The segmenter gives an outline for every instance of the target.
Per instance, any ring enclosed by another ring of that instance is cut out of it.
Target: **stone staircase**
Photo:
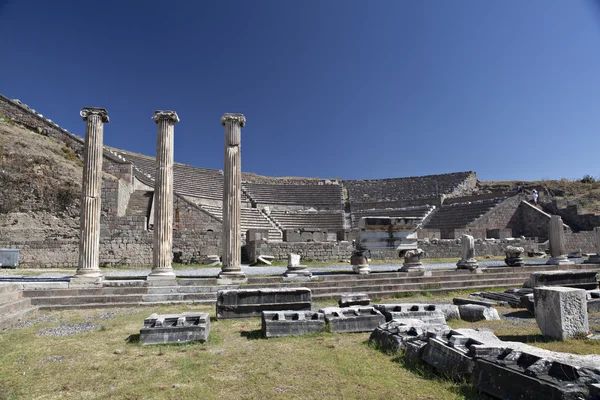
[[[37,310],[39,308],[32,305],[31,299],[23,297],[23,292],[20,284],[14,284],[10,283],[6,284],[0,283],[0,330],[6,329],[19,322],[29,314]]]
[[[479,289],[498,287],[521,287],[533,272],[563,269],[600,270],[600,265],[584,264],[585,265],[559,266],[496,267],[485,270],[482,274],[474,274],[464,270],[432,270],[430,276],[424,276],[420,273],[383,272],[366,275],[346,274],[315,275],[311,282],[283,281],[282,276],[250,277],[244,288],[263,288],[306,287],[310,288],[314,299],[338,298],[343,293],[367,293],[371,298],[404,297],[411,293],[430,292],[445,292],[458,290]],[[103,288],[26,290],[23,294],[33,305],[43,309],[96,308],[127,307],[186,304],[215,304],[218,290],[240,288],[236,285],[222,286],[216,285],[216,278],[179,277],[176,281],[150,282],[141,279],[135,280],[106,280]]]
[[[148,217],[150,214],[150,210],[152,202],[153,196],[153,191],[137,190],[131,194],[127,207],[126,214],[128,216],[139,216]]]
[[[432,229],[458,229],[463,228],[502,202],[503,199],[491,199],[473,202],[457,203],[436,209],[425,223],[423,228]]]

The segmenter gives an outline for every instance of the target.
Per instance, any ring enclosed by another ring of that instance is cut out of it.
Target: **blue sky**
[[[107,107],[111,121],[105,128],[105,144],[154,156],[157,129],[151,117],[155,109],[174,109],[182,120],[175,127],[175,161],[208,168],[223,169],[223,132],[219,117],[225,112],[244,112],[248,122],[242,133],[242,170],[271,176],[314,176],[323,178],[364,179],[410,176],[474,170],[482,180],[579,178],[585,174],[599,177],[600,125],[600,0],[418,1],[169,1],[66,1],[0,0],[0,37],[2,52],[0,67],[0,94],[21,100],[75,134],[83,135],[85,127],[77,112],[84,106]]]

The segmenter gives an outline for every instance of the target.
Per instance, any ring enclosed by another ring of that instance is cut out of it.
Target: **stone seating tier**
[[[379,201],[389,201],[415,199],[435,197],[438,195],[442,195],[458,194],[456,195],[469,194],[475,188],[476,182],[476,176],[474,172],[470,171],[466,172],[462,172],[414,177],[372,180],[353,180],[343,181],[344,186],[348,192],[348,197],[351,203],[355,203]]]
[[[337,212],[327,212],[323,211],[317,212],[293,211],[285,212],[287,211],[272,210],[270,215],[282,229],[316,228],[336,231],[344,229],[344,215],[341,211]]]
[[[247,229],[265,229],[269,230],[269,240],[276,241],[282,241],[282,233],[271,224],[264,215],[260,213],[257,209],[249,208],[241,208],[241,235],[244,240]],[[217,206],[212,206],[204,205],[201,207],[217,218],[222,219],[222,208]]]
[[[479,202],[454,204],[450,206],[443,206],[435,211],[430,219],[425,223],[424,228],[429,229],[456,229],[465,227],[496,206],[503,200],[501,199],[493,199]]]
[[[127,207],[126,214],[128,216],[139,216],[148,217],[150,213],[151,203],[152,203],[153,191],[137,190],[131,194]]]
[[[352,228],[358,228],[359,221],[362,217],[375,216],[404,217],[415,217],[424,218],[429,212],[433,210],[433,206],[426,205],[424,206],[420,206],[403,208],[389,209],[377,209],[354,211],[351,213],[352,219]]]
[[[321,208],[342,208],[342,189],[341,185],[296,185],[290,184],[286,185],[280,184],[259,184],[246,182],[242,186],[251,200],[260,205],[299,205],[308,207]]]
[[[173,182],[174,192],[178,194],[210,199],[217,200],[222,200],[223,196],[223,176],[221,171],[194,167],[187,165],[178,163],[174,163],[173,170]],[[115,153],[119,154],[127,161],[132,162],[137,169],[134,167],[134,174],[143,182],[153,186],[154,182],[156,166],[155,158],[115,149],[112,149]],[[147,175],[151,177],[150,181]]]

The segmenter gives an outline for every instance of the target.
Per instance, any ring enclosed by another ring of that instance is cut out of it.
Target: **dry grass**
[[[0,334],[0,399],[97,399],[104,398],[127,399],[153,399],[238,398],[242,399],[301,398],[333,398],[362,399],[394,398],[411,399],[453,399],[476,398],[476,391],[466,383],[448,381],[437,376],[428,367],[404,365],[401,357],[381,353],[367,344],[368,334],[319,334],[287,338],[261,339],[259,319],[212,320],[210,339],[205,344],[142,346],[136,340],[144,319],[152,312],[206,311],[214,315],[214,307],[171,307],[120,309],[120,314],[108,319],[99,318],[106,310],[83,310],[37,313],[29,317],[29,321],[39,321],[33,326],[5,331]],[[502,339],[521,341],[551,350],[581,354],[600,353],[600,341],[583,340],[553,341],[543,339],[534,318],[517,318],[473,323],[451,320],[450,325],[455,328],[463,327],[491,329]],[[36,332],[43,328],[84,321],[103,324],[102,330],[63,337],[37,337]],[[420,295],[404,300],[412,302],[439,302],[465,295],[469,292],[454,292],[442,296]],[[500,314],[509,317],[528,317],[522,309],[498,308]],[[600,332],[600,314],[591,314],[591,328]],[[335,300],[323,300],[312,305],[314,309],[335,304]],[[378,302],[399,302],[395,299],[377,299]]]
[[[104,310],[52,312],[48,314],[57,321],[4,332],[0,337],[0,398],[55,399],[87,399],[110,398],[122,399],[219,398],[261,399],[280,398],[350,398],[365,399],[388,398],[419,399],[461,399],[471,392],[467,386],[439,379],[428,379],[417,371],[405,369],[390,355],[384,354],[366,345],[369,334],[322,334],[291,338],[261,339],[259,319],[212,321],[210,339],[203,344],[143,346],[136,342],[128,343],[128,337],[136,337],[144,319],[151,311],[147,309],[135,309],[132,314],[119,315],[109,320],[94,320],[103,324],[103,330],[63,337],[38,337],[35,332],[43,327],[85,320],[86,316],[103,314]],[[165,307],[151,312],[180,312],[186,309],[179,307]],[[213,311],[212,309],[195,307],[194,310]]]

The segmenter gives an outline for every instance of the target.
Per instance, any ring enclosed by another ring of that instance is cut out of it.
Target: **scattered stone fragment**
[[[325,330],[325,323],[324,314],[310,311],[262,311],[262,335],[267,338],[271,337],[292,336],[301,335],[311,333],[321,332]]]
[[[531,274],[529,280],[525,282],[524,287],[532,288],[546,286],[555,286],[576,288],[590,290],[594,290],[598,289],[597,271],[591,270],[559,270],[555,271],[535,272]]]
[[[366,306],[370,305],[370,299],[367,293],[351,293],[349,294],[342,294],[338,302],[339,307],[362,306]]]
[[[474,322],[482,320],[500,320],[497,310],[495,308],[472,304],[465,305],[461,305],[458,307],[461,318],[462,319],[469,322]]]
[[[495,302],[486,301],[473,299],[457,298],[453,298],[453,302],[455,305],[459,305],[472,304],[481,305],[487,307],[492,307],[497,306],[497,303]]]
[[[312,298],[310,289],[303,287],[297,288],[252,289],[242,289],[220,290],[217,293],[216,313],[218,319],[231,318],[260,317],[263,311],[310,311]]]
[[[320,313],[324,313],[326,322],[328,323],[330,331],[336,333],[359,332],[371,332],[381,324],[385,322],[385,317],[379,311],[372,307],[357,306],[342,308],[330,307],[319,310]]]
[[[172,343],[183,343],[197,341],[205,342],[210,334],[210,318],[208,313],[185,312],[180,314],[153,314],[144,320],[144,327],[140,331],[140,342],[145,345],[149,344]]]

